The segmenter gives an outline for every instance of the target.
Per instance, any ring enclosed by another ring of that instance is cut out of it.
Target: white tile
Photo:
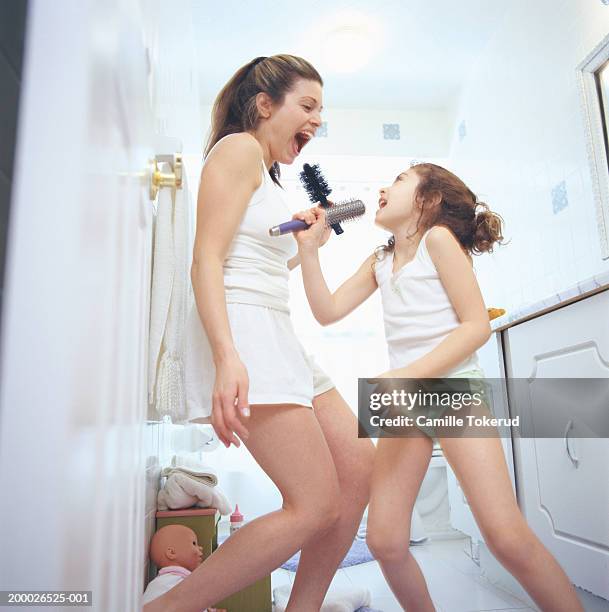
[[[469,544],[469,537],[464,539],[448,540],[433,542],[429,547],[420,549],[410,549],[417,560],[421,559],[422,563],[428,563],[440,560],[452,568],[464,574],[472,576],[476,575],[480,575],[480,567],[467,555],[466,551]]]
[[[426,577],[433,600],[438,602],[445,610],[452,612],[465,612],[487,610],[495,610],[518,607],[523,605],[520,601],[494,587],[489,583],[480,582],[478,578],[466,575],[438,560],[431,570],[427,570]]]
[[[330,588],[351,588],[354,584],[350,578],[346,571],[349,568],[338,569],[331,583]]]
[[[343,570],[350,579],[353,584],[364,586],[369,589],[373,597],[377,596],[382,597],[389,596],[394,597],[377,562],[373,561],[368,563],[360,564],[347,568]]]
[[[401,606],[397,601],[394,596],[385,596],[381,597],[373,597],[372,600],[371,608],[383,612],[403,612],[403,608]],[[437,609],[437,612],[444,612],[438,609]]]
[[[530,608],[529,604],[502,588],[491,583],[483,574],[479,576],[475,577],[475,581],[482,586],[505,600],[510,604],[509,608],[523,608],[527,609]]]
[[[292,585],[294,573],[280,568],[276,570],[271,573],[271,588],[274,589],[285,584]]]
[[[145,476],[145,514],[156,511],[157,507],[157,498],[159,486],[160,470],[159,466],[158,465],[152,466],[146,469]]]

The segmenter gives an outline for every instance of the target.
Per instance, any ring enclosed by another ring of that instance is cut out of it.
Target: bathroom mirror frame
[[[597,73],[609,60],[609,34],[595,47],[577,67],[577,71],[580,84],[580,90],[589,164],[596,207],[596,213],[602,259],[609,259],[609,167],[606,143],[606,130],[609,126],[609,122],[603,121],[603,109],[599,94],[597,79]]]

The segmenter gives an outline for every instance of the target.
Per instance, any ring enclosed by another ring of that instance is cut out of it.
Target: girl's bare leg
[[[313,403],[315,413],[333,458],[340,486],[339,518],[331,530],[321,537],[315,537],[303,547],[289,603],[287,609],[291,612],[318,612],[338,566],[351,546],[369,498],[370,479],[374,457],[374,446],[370,439],[357,439],[357,419],[337,390],[333,389],[316,397]]]
[[[410,612],[433,612],[435,609],[422,573],[414,557],[409,551],[412,510],[431,458],[433,446],[432,440],[427,437],[414,436],[405,438],[380,438],[377,448],[372,479],[372,488],[367,527],[367,543],[378,562],[389,585],[402,607]]]
[[[572,612],[583,611],[572,584],[558,563],[528,526],[518,506],[512,487],[501,443],[498,438],[440,438],[445,456],[459,481],[488,547],[494,555],[520,582],[541,610],[555,612]]]
[[[311,409],[300,406],[252,406],[251,416],[247,424],[250,434],[247,446],[256,460],[277,486],[283,497],[282,508],[246,524],[226,541],[190,575],[168,593],[144,606],[144,612],[199,612],[266,575],[283,563],[313,537],[330,528],[337,521],[339,509],[339,485],[331,454],[326,443],[320,426]]]

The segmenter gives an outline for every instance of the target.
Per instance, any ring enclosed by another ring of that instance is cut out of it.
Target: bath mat
[[[365,542],[360,540],[354,540],[353,544],[344,559],[339,566],[339,569],[352,566],[363,563],[373,561],[374,559]],[[281,568],[291,571],[296,571],[300,555],[300,551],[282,565]]]

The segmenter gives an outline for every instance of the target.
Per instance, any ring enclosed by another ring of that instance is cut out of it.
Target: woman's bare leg
[[[339,498],[339,485],[331,456],[320,426],[311,409],[300,406],[274,406],[252,406],[250,419],[247,424],[250,434],[247,447],[261,467],[275,483],[284,498],[282,508],[248,523],[230,537],[189,576],[169,592],[143,607],[145,612],[199,612],[268,574],[300,549],[314,536],[332,526],[338,518]]]
[[[495,556],[520,582],[541,610],[556,612],[574,612],[583,611],[572,584],[558,563],[528,526],[518,506],[512,487],[507,466],[499,438],[440,438],[444,454],[459,481],[488,547]]]
[[[367,527],[367,544],[378,561],[389,586],[402,607],[410,612],[429,612],[435,609],[422,573],[414,557],[409,551],[412,511],[431,458],[433,446],[432,440],[426,436],[415,436],[404,438],[381,438],[378,443],[374,465],[371,496]]]
[[[369,498],[369,491],[374,455],[374,446],[370,439],[358,439],[357,419],[337,390],[333,389],[314,398],[314,410],[333,458],[340,486],[340,516],[333,528],[322,537],[313,538],[303,547],[287,610],[291,612],[318,612],[338,566],[351,546]]]

